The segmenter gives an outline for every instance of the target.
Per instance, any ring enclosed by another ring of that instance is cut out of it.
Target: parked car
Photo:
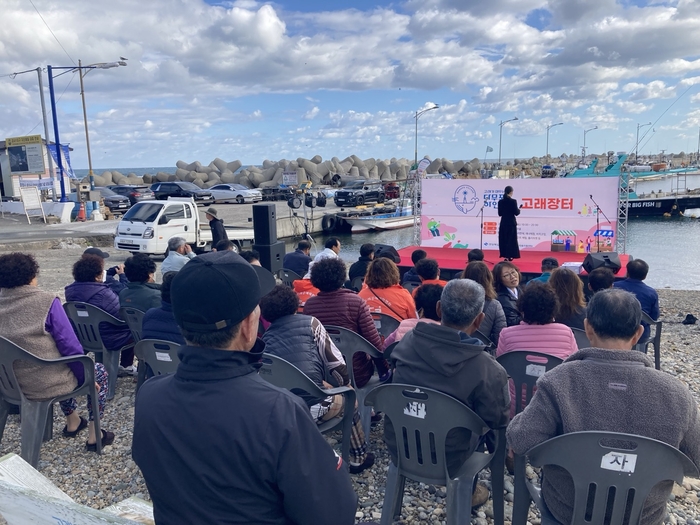
[[[288,186],[282,185],[278,185],[280,186],[269,188],[263,188],[262,191],[263,200],[267,201],[288,200],[296,195],[296,193],[294,189]]]
[[[98,187],[98,191],[99,191],[105,206],[114,214],[126,212],[132,205],[128,196],[121,195],[106,187]]]
[[[386,196],[381,181],[373,182],[361,180],[351,182],[344,187],[335,192],[334,199],[336,206],[359,206],[369,202],[373,202],[384,203]]]
[[[149,200],[154,198],[154,194],[147,186],[135,185],[112,185],[107,187],[118,194],[128,197],[132,205],[143,200]]]
[[[216,202],[235,202],[239,204],[256,202],[264,200],[261,191],[256,189],[250,189],[241,184],[230,184],[222,183],[211,187],[208,191],[212,194]]]
[[[194,198],[197,205],[208,205],[214,203],[214,197],[210,191],[202,189],[190,182],[184,182],[176,181],[174,182],[160,182],[152,184],[151,189],[155,195],[155,199],[161,200],[165,200],[169,197],[183,197]]]

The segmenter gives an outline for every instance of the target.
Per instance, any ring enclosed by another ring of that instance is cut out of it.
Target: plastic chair
[[[406,478],[427,484],[446,485],[447,489],[446,524],[469,523],[471,514],[471,494],[477,474],[499,456],[504,456],[505,448],[504,431],[497,432],[498,440],[495,454],[482,451],[483,439],[491,430],[478,415],[457,399],[436,390],[400,384],[381,385],[371,391],[365,400],[366,405],[373,405],[376,411],[382,411],[394,427],[396,436],[397,466],[390,462],[380,525],[390,525],[395,517],[400,515]],[[470,454],[453,478],[448,475],[445,443],[448,432],[456,428],[463,428],[471,431]],[[502,466],[500,472],[492,468],[494,523],[500,525],[504,523],[503,472]]]
[[[133,339],[135,343],[141,340],[142,336],[142,330],[143,318],[146,312],[130,307],[122,307],[120,310],[120,316],[127,324],[132,334]]]
[[[349,462],[350,440],[352,433],[355,403],[356,399],[355,392],[352,388],[346,386],[329,389],[323,389],[314,383],[311,379],[295,366],[287,361],[275,355],[264,353],[262,360],[262,367],[258,370],[261,377],[275,386],[289,390],[295,394],[302,392],[321,399],[337,394],[343,395],[345,403],[345,409],[343,415],[335,417],[327,421],[317,423],[317,427],[321,433],[331,432],[341,426],[343,431],[342,448],[342,457],[345,462]],[[369,427],[364,431],[369,434]]]
[[[402,286],[412,294],[415,289],[421,286],[421,283],[413,282],[414,281],[405,282]]]
[[[645,499],[653,487],[661,481],[672,480],[681,484],[684,476],[698,477],[698,470],[691,460],[677,449],[661,441],[641,436],[609,432],[588,431],[565,434],[551,439],[532,448],[527,455],[532,466],[555,465],[564,469],[572,476],[575,492],[573,507],[572,525],[607,523],[611,525],[626,523],[633,525],[640,523]],[[559,523],[552,515],[543,500],[540,488],[527,481],[527,488],[542,516],[541,525],[554,525]],[[526,503],[524,518],[517,522],[515,509],[513,516],[513,525],[522,525],[526,524],[529,501],[525,502],[516,500],[515,505]],[[525,463],[515,475],[525,478]],[[605,519],[609,512],[610,520]],[[624,520],[629,514],[629,521]]]
[[[58,359],[48,360],[37,357],[18,346],[4,337],[0,337],[0,442],[3,435],[11,405],[19,405],[21,409],[21,457],[36,469],[39,460],[42,441],[52,428],[53,419],[49,420],[49,416],[52,412],[53,403],[85,394],[90,394],[96,436],[101,436],[99,417],[99,406],[97,390],[95,386],[94,363],[90,357],[84,355],[64,357]],[[82,364],[84,369],[84,382],[70,393],[45,400],[28,400],[22,392],[16,378],[13,365],[17,361],[23,361],[39,367],[78,362]],[[96,441],[98,455],[102,451],[101,438]]]
[[[107,400],[114,397],[118,374],[120,354],[121,350],[128,348],[134,344],[127,345],[119,350],[111,351],[107,350],[102,340],[99,330],[100,323],[106,323],[120,327],[126,326],[126,322],[113,316],[101,309],[89,304],[81,302],[66,302],[63,306],[77,336],[85,352],[91,352],[95,353],[96,360],[103,363],[108,374],[108,389]]]
[[[662,321],[658,320],[654,320],[646,313],[642,311],[642,321],[654,328],[654,333],[647,339],[638,343],[635,347],[636,350],[646,353],[649,345],[652,344],[654,349],[654,357],[655,367],[657,370],[661,370],[660,363],[660,349],[662,325]]]
[[[178,356],[179,344],[170,341],[151,339],[143,339],[137,343],[133,350],[139,361],[145,365],[139,367],[139,372],[137,382],[136,393],[146,380],[146,371],[148,366],[154,375],[163,375],[175,373],[180,361]],[[143,367],[143,375],[140,373]]]
[[[384,358],[383,354],[378,351],[373,345],[360,335],[341,327],[327,325],[325,328],[330,338],[343,355],[351,382],[357,397],[362,425],[365,432],[366,440],[369,445],[369,439],[371,424],[371,407],[364,405],[364,400],[367,395],[375,386],[379,385],[379,380],[376,373],[364,387],[358,388],[354,378],[353,361],[353,357],[355,353],[362,352],[369,354],[372,358]]]
[[[392,361],[391,356],[391,355],[393,351],[400,341],[396,341],[392,343],[392,344],[385,348],[383,353],[384,357],[390,364],[393,370],[394,367],[395,369],[395,360]]]
[[[577,328],[571,328],[573,333],[579,350],[585,348],[591,347],[590,342],[584,330]]]
[[[350,289],[356,292],[358,292],[361,290],[364,283],[364,277],[355,277],[350,283]]]
[[[400,322],[393,317],[386,314],[380,313],[371,313],[375,326],[382,337],[386,338],[398,328]]]
[[[486,347],[486,349],[491,355],[495,355],[496,349],[496,345],[491,341],[489,337],[479,330],[476,330],[471,336],[479,339]]]
[[[286,286],[293,287],[293,281],[302,279],[302,277],[295,272],[291,270],[286,269],[282,268],[277,272],[277,276]]]

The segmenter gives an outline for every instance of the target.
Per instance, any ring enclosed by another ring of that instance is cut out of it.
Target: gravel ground
[[[85,451],[83,437],[74,440],[62,438],[61,431],[65,423],[59,408],[55,408],[54,439],[42,446],[39,470],[78,502],[96,508],[102,508],[132,496],[148,499],[148,493],[141,473],[132,460],[130,451],[133,422],[135,384],[131,378],[119,378],[115,398],[107,404],[104,419],[105,428],[114,431],[117,437],[113,445],[105,448],[102,457]],[[698,398],[700,394],[700,357],[696,349],[700,341],[700,325],[681,325],[688,312],[700,317],[700,291],[663,290],[659,291],[663,324],[662,349],[662,369],[683,381]],[[377,459],[373,468],[358,476],[353,476],[353,482],[359,497],[357,521],[379,521],[389,457],[381,438],[383,429],[381,423],[371,431],[371,448]],[[445,523],[445,488],[407,482],[401,518],[402,524]],[[71,267],[85,247],[56,242],[59,249],[33,251],[40,265],[39,285],[42,289],[63,295],[63,287],[72,282]],[[682,486],[676,486],[669,502],[665,523],[676,524],[700,525],[700,511],[698,507],[700,481],[687,479]],[[12,452],[20,454],[18,417],[10,415],[0,447],[0,455]],[[486,525],[492,522],[492,510],[490,502],[472,515],[471,524]],[[510,518],[513,486],[512,477],[506,476],[506,518]],[[122,263],[126,256],[111,251],[110,264]],[[537,515],[531,511],[530,524],[540,524]],[[490,474],[486,472],[481,474],[482,480],[490,486]],[[79,411],[86,413],[84,397]]]

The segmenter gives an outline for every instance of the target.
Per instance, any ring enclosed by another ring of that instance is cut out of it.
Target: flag
[[[487,146],[486,150],[487,154],[489,152],[493,152],[493,148],[489,146]]]

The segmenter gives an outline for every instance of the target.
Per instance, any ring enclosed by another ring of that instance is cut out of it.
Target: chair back
[[[456,428],[463,428],[472,432],[469,454],[474,452],[480,443],[480,438],[490,430],[481,418],[465,405],[453,397],[435,390],[403,384],[389,384],[379,386],[372,390],[365,399],[365,405],[373,405],[375,412],[382,411],[391,422],[394,429],[398,459],[398,469],[401,474],[423,483],[445,485],[448,477],[446,459],[446,438],[449,431]]]
[[[353,291],[359,292],[362,288],[364,281],[364,277],[356,277],[351,281],[350,285],[350,289],[355,290]]]
[[[293,287],[293,281],[302,279],[302,277],[295,272],[291,270],[282,268],[277,272],[277,276],[286,286]]]
[[[146,312],[130,307],[122,307],[120,310],[120,316],[128,325],[133,337],[134,342],[140,341],[142,337],[142,330],[143,318]]]
[[[645,499],[654,486],[663,480],[673,480],[681,485],[684,475],[697,478],[698,470],[691,460],[677,449],[665,443],[650,438],[634,435],[609,432],[590,431],[563,434],[534,447],[526,454],[533,466],[555,465],[567,470],[573,479],[575,493],[572,524],[609,523],[613,525],[625,523],[636,524],[640,522]],[[605,519],[609,512],[610,520]],[[629,521],[624,520],[629,514]]]
[[[79,302],[66,302],[63,307],[85,352],[106,352],[99,330],[99,324],[104,322],[120,327],[125,326],[126,322],[113,316],[101,309],[87,303]]]
[[[396,346],[398,345],[400,341],[396,341],[392,343],[392,344],[385,348],[383,354],[385,359],[390,360],[391,360],[391,355]]]
[[[369,354],[372,358],[382,358],[383,356],[373,345],[363,337],[356,333],[341,327],[330,325],[325,326],[326,331],[333,342],[343,355],[351,382],[352,387],[356,387],[353,368],[353,357],[355,353],[362,352]]]
[[[393,317],[386,314],[380,313],[372,313],[371,315],[374,322],[375,326],[382,337],[386,338],[398,328],[400,322]]]
[[[13,366],[15,361],[20,360],[33,364],[40,364],[45,361],[37,357],[23,349],[11,341],[5,338],[0,336],[0,396],[9,403],[20,406],[23,396],[16,378]]]
[[[584,330],[577,328],[571,328],[575,338],[577,346],[579,350],[585,348],[591,347],[590,342]]]
[[[518,414],[525,408],[532,398],[537,379],[549,370],[562,363],[562,359],[547,354],[531,351],[522,350],[504,353],[496,359],[501,364],[515,384],[515,413]],[[525,391],[525,402],[523,402],[523,388]]]
[[[311,379],[293,364],[273,354],[263,353],[262,366],[259,370],[260,376],[270,383],[280,388],[286,389],[297,395],[308,394],[313,397],[324,398],[328,396]]]
[[[404,283],[402,286],[411,293],[417,288],[421,286],[421,283],[419,283],[412,281],[411,281]]]
[[[143,360],[152,370],[155,375],[163,375],[175,373],[180,361],[177,353],[181,345],[170,341],[151,339],[143,339],[136,344],[134,351],[139,360]]]

